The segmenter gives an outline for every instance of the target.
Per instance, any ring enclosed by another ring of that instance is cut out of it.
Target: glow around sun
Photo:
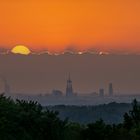
[[[14,47],[11,51],[12,53],[16,54],[29,55],[31,52],[28,47],[27,47],[23,45],[18,45]]]

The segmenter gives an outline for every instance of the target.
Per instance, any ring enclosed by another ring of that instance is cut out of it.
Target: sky
[[[45,50],[54,51],[62,51],[68,48],[73,48],[76,50],[86,50],[92,48],[103,51],[122,51],[131,52],[135,53],[140,51],[140,20],[139,16],[140,12],[140,0],[19,0],[0,0],[0,48],[12,49],[15,46],[21,44],[27,46],[32,50],[41,51]]]

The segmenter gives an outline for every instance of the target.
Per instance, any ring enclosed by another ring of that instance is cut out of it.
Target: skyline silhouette
[[[99,87],[104,88],[111,82],[115,84],[115,88],[118,94],[132,94],[139,93],[140,89],[139,85],[140,81],[139,73],[140,69],[140,55],[95,55],[91,54],[77,55],[64,54],[64,55],[55,56],[49,55],[31,55],[27,56],[19,55],[0,55],[0,73],[6,76],[12,88],[13,92],[23,92],[36,93],[40,92],[42,93],[49,92],[53,89],[59,89],[65,92],[65,88],[64,84],[67,79],[67,74],[70,70],[74,83],[75,92],[86,93],[90,93],[96,91],[98,91]],[[107,90],[104,92],[108,92],[108,88]]]

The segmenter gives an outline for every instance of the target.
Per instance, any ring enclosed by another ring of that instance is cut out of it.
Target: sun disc
[[[27,47],[23,45],[18,45],[14,47],[11,51],[12,53],[16,54],[29,55],[31,52],[28,47]]]

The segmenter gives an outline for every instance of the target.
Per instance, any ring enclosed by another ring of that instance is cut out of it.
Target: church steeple
[[[66,92],[66,96],[73,96],[73,90],[72,83],[70,75],[70,72],[68,78],[67,83]]]

